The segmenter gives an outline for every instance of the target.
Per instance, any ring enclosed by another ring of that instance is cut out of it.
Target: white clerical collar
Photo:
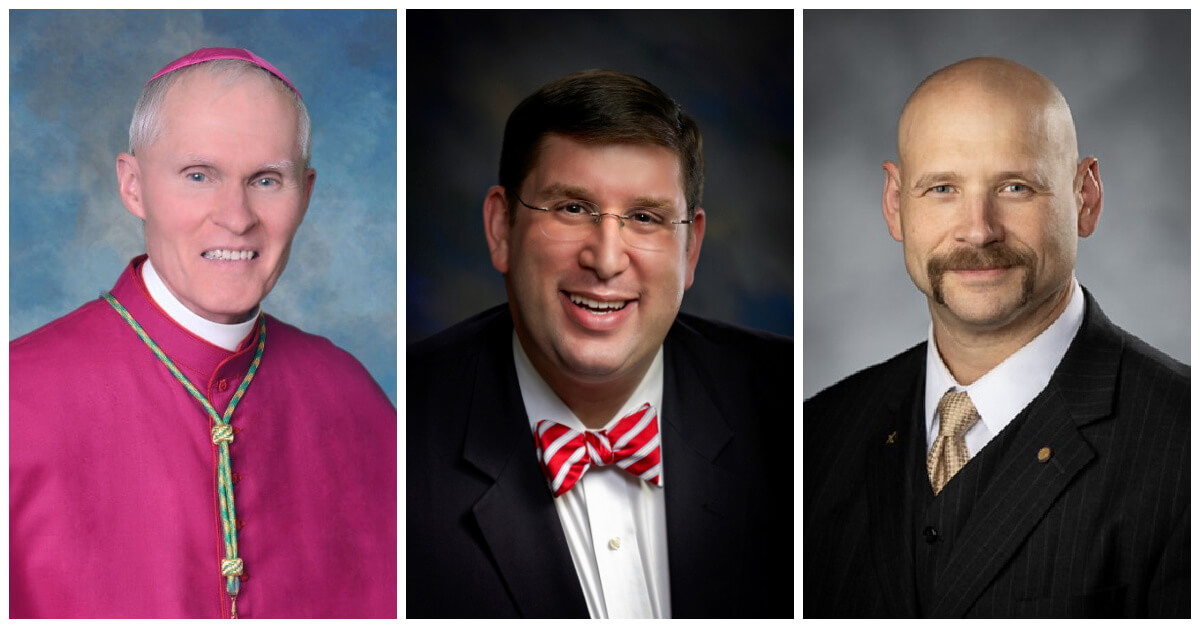
[[[537,372],[525,353],[514,330],[512,341],[514,359],[519,385],[531,428],[535,427],[539,421],[549,419],[580,432],[588,430]],[[602,429],[608,429],[619,419],[633,412],[645,403],[650,403],[658,413],[661,409],[663,386],[663,350],[660,346],[650,367],[633,393],[624,403],[621,408]]]
[[[932,443],[936,437],[937,424],[934,416],[941,397],[949,390],[966,390],[991,438],[998,434],[1046,387],[1080,327],[1084,318],[1085,300],[1077,280],[1072,278],[1072,295],[1067,306],[1055,321],[1039,335],[969,386],[963,387],[953,378],[937,350],[932,325],[930,326],[926,362],[925,411],[928,443]]]
[[[231,324],[222,324],[210,321],[196,314],[186,307],[171,293],[154,268],[148,257],[141,267],[143,280],[151,297],[165,313],[177,323],[193,334],[215,345],[233,352],[253,329],[259,313],[258,306],[246,322]]]

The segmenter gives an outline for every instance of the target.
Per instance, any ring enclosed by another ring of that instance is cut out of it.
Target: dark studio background
[[[1081,154],[1098,157],[1105,196],[1096,233],[1079,242],[1076,275],[1113,322],[1179,360],[1190,363],[1190,223],[1189,219],[1190,167],[1190,17],[1188,11],[1013,11],[804,11],[803,16],[803,112],[804,398],[853,373],[892,356],[926,338],[930,322],[927,304],[904,270],[902,245],[889,237],[881,211],[882,161],[896,158],[896,126],[902,105],[913,88],[930,72],[961,59],[984,55],[1006,57],[1041,72],[1059,87],[1072,109]]]
[[[694,285],[683,298],[683,311],[794,336],[793,49],[793,11],[406,11],[407,99],[406,249],[406,342],[415,342],[506,299],[503,278],[491,265],[482,228],[482,201],[488,188],[495,184],[504,125],[509,113],[521,100],[552,79],[585,68],[608,68],[642,76],[673,96],[697,122],[703,135],[706,176],[702,205],[707,213],[707,228]]]

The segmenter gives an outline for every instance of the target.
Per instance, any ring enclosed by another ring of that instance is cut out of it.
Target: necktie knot
[[[934,494],[939,494],[952,477],[966,464],[970,457],[965,441],[965,434],[980,420],[980,416],[966,392],[948,391],[938,403],[939,424],[938,435],[929,452],[927,460],[927,469]]]
[[[612,447],[605,433],[588,431],[584,433],[588,452],[592,464],[598,466],[604,466],[613,464],[615,457]]]
[[[966,391],[948,391],[939,402],[938,410],[940,417],[939,437],[944,434],[951,438],[963,437],[980,418]]]
[[[540,463],[554,496],[558,497],[571,489],[591,466],[615,465],[648,482],[661,486],[661,454],[657,415],[651,404],[644,404],[634,412],[622,418],[609,430],[579,432],[550,420],[539,421],[534,434]]]

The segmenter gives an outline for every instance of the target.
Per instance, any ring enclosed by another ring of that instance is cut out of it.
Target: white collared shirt
[[[1077,281],[1073,278],[1071,298],[1066,308],[1048,328],[971,385],[963,387],[953,378],[937,350],[932,325],[930,326],[926,360],[925,412],[927,453],[936,439],[939,427],[938,402],[948,390],[966,391],[981,418],[965,435],[966,446],[972,458],[1023,410],[1046,386],[1082,324],[1085,307],[1082,291]]]
[[[654,486],[615,466],[591,467],[573,488],[554,500],[591,618],[670,618],[670,606],[664,489],[671,478],[662,475],[663,487]],[[530,363],[514,331],[512,343],[515,365],[522,396],[532,431],[539,421],[548,419],[580,432],[587,430],[582,423],[558,397]],[[661,407],[663,387],[663,351],[660,347],[651,366],[633,394],[603,429],[607,429],[620,419],[649,402],[657,413]],[[529,455],[537,457],[532,440]]]
[[[253,329],[260,309],[256,307],[252,315],[245,322],[232,324],[222,324],[207,320],[193,312],[181,303],[169,290],[153,266],[148,257],[141,267],[143,281],[152,299],[170,318],[190,332],[210,343],[233,352]]]

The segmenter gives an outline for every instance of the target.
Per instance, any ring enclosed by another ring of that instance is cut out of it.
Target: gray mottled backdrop
[[[487,189],[495,184],[503,129],[507,116],[519,101],[552,79],[585,68],[610,68],[643,76],[671,95],[697,120],[703,134],[707,174],[702,206],[707,210],[707,228],[694,285],[683,300],[684,311],[790,335],[794,335],[793,52],[793,12],[527,11],[498,12],[444,11],[406,11],[407,88],[406,239],[407,342],[414,342],[506,299],[502,277],[491,266],[482,227],[482,202]]]
[[[309,332],[327,337],[362,361],[395,403],[396,399],[396,11],[12,11],[10,21],[10,338],[14,338],[69,312],[111,286],[131,258],[145,250],[140,221],[124,209],[116,190],[115,157],[127,148],[127,128],[143,82],[169,61],[199,47],[227,46],[249,48],[278,67],[302,91],[313,122],[313,165],[319,173],[308,213],[296,237],[288,269],[264,304],[266,311]]]
[[[927,306],[904,270],[901,244],[889,238],[881,211],[882,161],[895,158],[896,123],[902,104],[916,84],[930,72],[962,58],[983,55],[1006,57],[1036,69],[1056,83],[1070,104],[1076,122],[1081,154],[1097,155],[1106,198],[1096,234],[1080,242],[1077,277],[1091,291],[1111,320],[1179,360],[1189,363],[1189,14],[1185,11],[926,11],[876,12],[804,11],[804,111],[803,245],[804,265],[804,398],[850,374],[889,357],[926,338],[929,322]]]

